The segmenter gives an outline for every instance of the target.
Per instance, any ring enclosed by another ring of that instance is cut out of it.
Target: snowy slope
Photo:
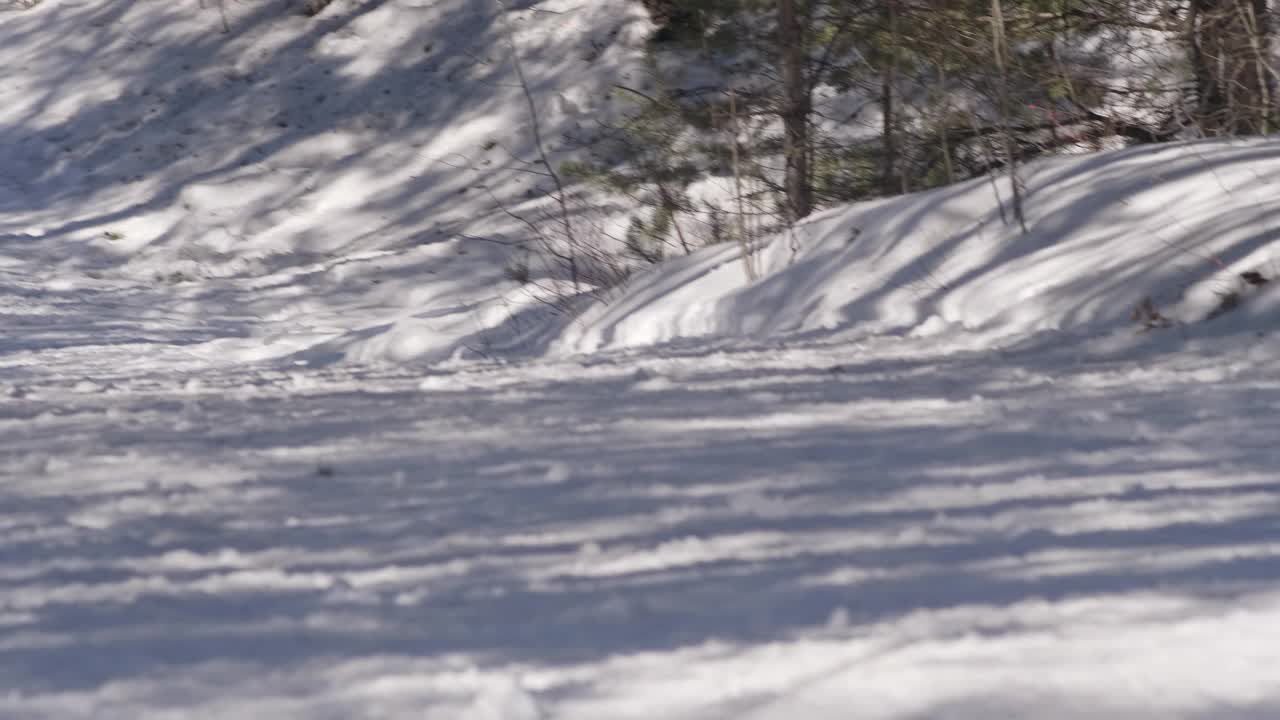
[[[764,278],[748,286],[735,247],[713,247],[654,269],[569,317],[497,277],[517,231],[476,183],[524,208],[530,179],[492,140],[525,154],[528,138],[494,6],[460,0],[339,0],[312,20],[282,2],[48,1],[0,19],[0,442],[0,720],[400,720],[881,720],[1205,720],[1280,717],[1275,665],[1280,639],[1280,392],[1272,333],[1280,300],[1272,286],[1250,291],[1237,311],[1203,322],[1249,269],[1273,276],[1275,143],[1174,144],[1030,166],[1027,235],[1000,219],[1008,186],[983,180],[919,195],[831,210],[759,249]],[[646,20],[628,1],[514,3],[513,26],[552,135],[570,127],[610,81],[633,70]],[[1139,334],[1129,314],[1144,296],[1177,326]]]
[[[1183,324],[1182,336],[1216,334],[1227,325],[1243,328],[1224,317],[1209,325],[1199,325],[1221,304],[1224,293],[1258,294],[1239,278],[1252,270],[1271,280],[1280,277],[1280,249],[1274,198],[1280,174],[1280,144],[1269,140],[1172,144],[1036,162],[1025,169],[1027,233],[1022,233],[1013,215],[1008,180],[978,179],[935,191],[832,210],[807,220],[793,232],[767,241],[758,251],[765,278],[748,285],[737,247],[721,247],[658,269],[588,313],[561,338],[560,350],[581,352],[690,338],[774,338],[831,333],[864,338],[884,333],[937,336],[979,348],[1051,331],[1086,338],[1119,333],[1121,341],[1134,334],[1133,309],[1146,297],[1169,321]],[[1267,331],[1274,323],[1273,299],[1258,298],[1243,309],[1258,322],[1244,326]]]
[[[641,7],[625,0],[582,4],[558,0],[499,11],[499,4],[443,0],[337,1],[313,19],[286,3],[207,3],[207,7],[119,2],[43,3],[29,11],[4,13],[0,65],[19,70],[0,92],[0,269],[89,302],[101,293],[150,289],[120,303],[123,324],[150,313],[204,361],[249,362],[278,358],[313,364],[583,352],[693,338],[781,337],[816,333],[954,335],[971,347],[1048,330],[1096,336],[1128,324],[1132,309],[1146,296],[1170,319],[1192,322],[1205,316],[1246,269],[1275,273],[1268,203],[1279,165],[1271,142],[1222,142],[1160,146],[1034,163],[1026,170],[1028,234],[1012,224],[1008,183],[980,179],[941,190],[829,211],[759,249],[766,277],[747,288],[735,246],[716,247],[641,276],[580,317],[568,318],[539,302],[543,292],[503,278],[513,246],[530,240],[528,228],[501,209],[539,218],[548,181],[525,171],[534,155],[527,114],[505,43],[510,28],[529,77],[555,161],[561,134],[615,111],[608,89],[615,80],[644,81],[640,54],[648,22]],[[212,317],[230,318],[192,334],[190,325]]]
[[[327,357],[406,359],[450,354],[461,339],[528,299],[502,276],[506,256],[528,231],[500,208],[534,216],[550,185],[526,171],[534,156],[527,107],[509,59],[508,32],[519,50],[555,163],[565,159],[560,136],[590,117],[608,116],[611,85],[636,71],[649,24],[642,7],[630,1],[511,3],[507,13],[497,3],[468,0],[337,0],[314,19],[301,15],[298,3],[261,0],[242,2],[58,1],[0,15],[0,66],[7,70],[0,91],[0,268],[65,288],[151,283],[174,300],[145,303],[191,307],[196,314],[243,316],[256,334],[289,337],[268,350],[252,342],[212,353],[229,360],[254,360],[337,340],[322,353]]]

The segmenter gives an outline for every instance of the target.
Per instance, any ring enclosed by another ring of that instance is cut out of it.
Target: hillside
[[[530,263],[531,285],[510,281],[511,263],[541,249],[525,221],[550,217],[550,180],[537,174],[528,108],[509,58],[508,39],[516,41],[554,162],[576,156],[561,139],[576,128],[620,111],[611,84],[641,78],[646,12],[632,2],[541,4],[503,14],[495,4],[407,1],[333,4],[311,19],[285,3],[235,3],[161,9],[119,3],[47,4],[6,16],[0,64],[20,70],[4,88],[0,116],[2,267],[19,282],[117,298],[126,323],[146,318],[187,337],[202,361],[397,362],[589,351],[685,338],[789,335],[976,332],[988,341],[1050,330],[1095,335],[1127,326],[1134,307],[1148,296],[1171,320],[1201,320],[1247,269],[1270,274],[1269,188],[1276,172],[1272,145],[1235,141],[1145,146],[1122,152],[1038,161],[1027,169],[1029,233],[1010,227],[1008,183],[977,179],[944,189],[826,212],[760,249],[767,278],[747,288],[735,246],[721,246],[664,265],[618,289],[593,292],[596,306],[581,317],[582,300],[558,310],[545,305],[571,295],[554,260]],[[585,242],[610,244],[609,229],[625,209],[593,195],[597,213],[579,218]]]
[[[147,284],[154,294],[136,304],[179,311],[178,324],[213,316],[238,319],[229,335],[271,335],[274,347],[224,341],[209,355],[233,361],[275,357],[348,336],[365,338],[360,349],[341,348],[359,359],[445,357],[486,318],[529,298],[504,279],[506,260],[528,229],[511,215],[536,216],[547,202],[548,180],[526,172],[534,155],[528,109],[509,60],[508,39],[517,43],[554,164],[571,155],[556,153],[558,138],[588,118],[608,116],[611,84],[637,70],[649,25],[643,9],[631,2],[544,2],[500,12],[497,5],[460,0],[339,0],[311,19],[286,2],[133,3],[127,2],[43,3],[28,11],[4,13],[0,65],[13,71],[0,90],[0,267],[23,280],[87,292]]]

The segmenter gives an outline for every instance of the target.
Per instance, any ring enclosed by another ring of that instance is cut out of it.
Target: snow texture
[[[1273,334],[1280,294],[1240,273],[1276,277],[1274,200],[1280,145],[1266,140],[1153,146],[1029,165],[1026,236],[1007,223],[1007,179],[984,179],[917,195],[831,210],[758,247],[764,277],[748,286],[735,246],[713,247],[660,266],[567,315],[502,277],[502,262],[521,229],[494,208],[494,197],[528,208],[527,150],[525,111],[504,53],[509,21],[553,137],[607,107],[608,85],[638,71],[647,18],[625,0],[493,4],[455,0],[337,0],[313,19],[281,3],[44,2],[0,17],[0,353],[0,719],[462,718],[466,720],[1115,719],[1275,718],[1280,712],[1275,666],[1280,637],[1280,391]],[[1145,297],[1170,326],[1143,331],[1130,317]]]

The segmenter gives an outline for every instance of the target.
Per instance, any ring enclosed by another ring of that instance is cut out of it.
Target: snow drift
[[[596,305],[566,331],[557,347],[562,351],[582,352],[691,338],[738,337],[761,339],[841,331],[854,334],[963,335],[987,343],[1051,331],[1098,335],[1135,327],[1134,310],[1146,299],[1169,324],[1198,324],[1238,301],[1244,318],[1273,312],[1276,294],[1241,281],[1241,273],[1257,272],[1266,280],[1278,275],[1275,182],[1280,176],[1280,143],[1254,140],[1146,146],[1089,156],[1042,160],[1024,168],[1026,234],[1014,220],[1007,177],[978,179],[924,193],[829,210],[762,244],[757,253],[765,271],[761,280],[747,284],[737,247],[722,246],[669,263],[639,278],[610,302]],[[1183,329],[1194,334],[1234,324],[1218,317],[1216,324]]]

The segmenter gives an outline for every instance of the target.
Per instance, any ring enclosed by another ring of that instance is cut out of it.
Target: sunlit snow
[[[639,71],[647,20],[627,0],[517,2],[504,22],[495,5],[467,0],[338,0],[314,19],[278,2],[44,1],[31,10],[0,13],[0,621],[0,718],[122,720],[271,718],[525,720],[899,720],[1263,718],[1280,717],[1280,386],[1274,286],[1242,287],[1240,272],[1279,276],[1274,227],[1280,144],[1256,140],[1153,145],[1029,165],[1026,236],[1000,219],[1008,184],[987,180],[825,212],[757,248],[765,276],[748,286],[736,246],[715,246],[636,275],[625,285],[558,308],[502,275],[507,243],[522,231],[493,202],[530,208],[525,108],[504,53],[509,21],[553,135],[609,110],[608,86]],[[1146,297],[1173,326],[1142,332],[1130,313]],[[1241,293],[1240,307],[1210,321],[1228,291]]]

